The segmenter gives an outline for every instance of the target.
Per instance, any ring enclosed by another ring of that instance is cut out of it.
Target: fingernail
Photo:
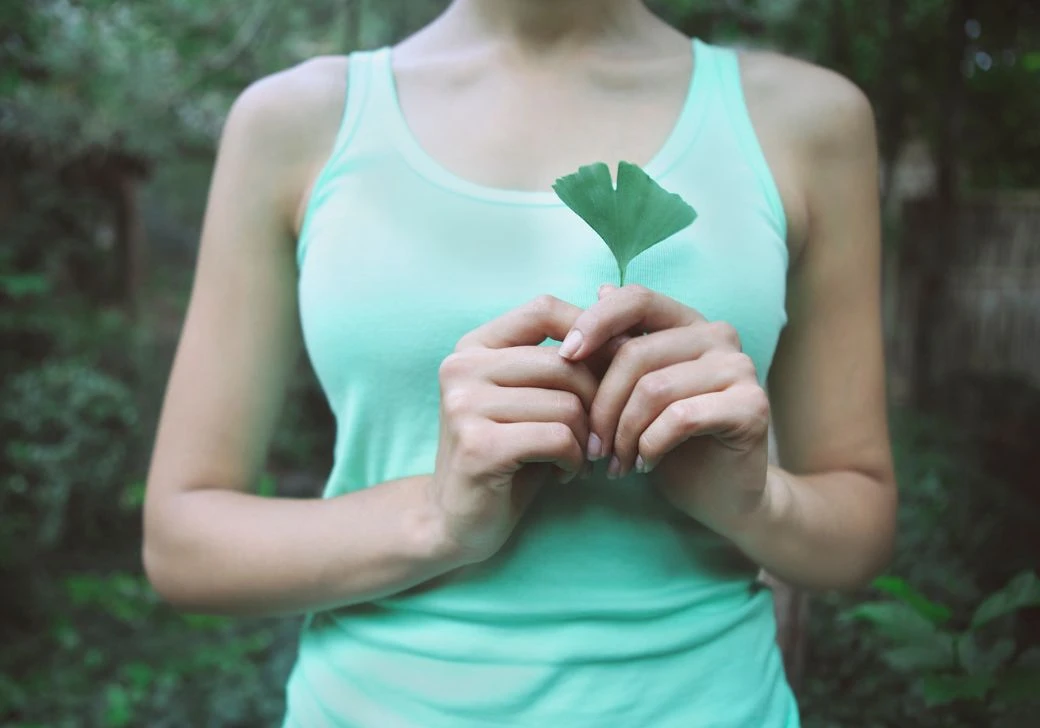
[[[603,456],[602,447],[602,442],[598,436],[594,433],[590,433],[587,448],[587,459],[590,461],[595,461],[599,459]]]
[[[598,290],[598,295],[602,296],[606,293],[616,290],[617,286],[610,283],[602,283]]]
[[[608,478],[612,480],[618,478],[620,473],[620,461],[616,455],[611,458],[608,468],[607,474]]]
[[[578,330],[574,329],[569,332],[565,338],[559,350],[560,357],[569,358],[573,357],[579,349],[582,343],[583,339],[582,333]]]
[[[647,473],[646,464],[642,456],[637,456],[635,464],[635,470],[640,473]]]

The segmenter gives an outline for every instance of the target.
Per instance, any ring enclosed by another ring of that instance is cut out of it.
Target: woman
[[[741,728],[796,726],[799,718],[776,648],[770,595],[754,585],[758,567],[810,589],[861,586],[883,569],[891,549],[896,498],[886,432],[879,310],[879,236],[875,139],[869,104],[849,82],[827,71],[773,54],[731,52],[681,36],[636,0],[455,0],[441,18],[391,49],[312,61],[254,84],[236,101],[225,126],[206,214],[194,290],[169,385],[148,482],[144,562],[155,589],[182,609],[231,614],[308,614],[287,695],[286,726],[707,726]],[[695,224],[635,259],[620,289],[611,252],[550,190],[554,179],[592,162],[634,161],[700,213]],[[322,500],[263,499],[248,492],[263,463],[290,370],[302,341],[338,420],[335,462]],[[771,415],[784,468],[767,466],[767,424]]]

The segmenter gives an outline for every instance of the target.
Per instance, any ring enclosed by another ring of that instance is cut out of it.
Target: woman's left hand
[[[634,470],[650,473],[653,482],[673,505],[725,536],[735,535],[766,501],[769,403],[750,357],[743,353],[735,328],[723,322],[708,322],[700,313],[666,296],[634,284],[619,288],[608,284],[600,287],[598,302],[579,315],[560,351],[571,360],[583,360],[620,335],[632,336],[618,348],[600,384],[590,411],[590,460],[611,456],[607,477],[620,477]]]

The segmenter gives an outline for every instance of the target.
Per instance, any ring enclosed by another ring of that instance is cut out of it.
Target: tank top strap
[[[344,128],[351,132],[340,136],[345,140],[351,140],[351,149],[365,153],[374,153],[379,150],[393,149],[399,151],[402,145],[402,138],[408,136],[403,131],[403,121],[399,109],[395,79],[393,74],[390,45],[374,49],[351,52],[348,85],[348,102],[344,117]]]
[[[397,103],[395,83],[392,69],[391,46],[384,46],[377,49],[366,52],[365,57],[368,67],[368,101],[372,115],[383,119],[394,111]]]
[[[383,47],[372,50],[358,50],[350,53],[347,76],[347,96],[333,157],[337,157],[345,152],[347,146],[367,145],[386,138],[387,120],[393,116],[395,97],[392,76],[389,71],[390,47]]]
[[[703,52],[698,55],[708,68],[702,68],[709,83],[715,87],[716,97],[721,103],[719,110],[724,114],[725,125],[736,141],[741,154],[753,170],[762,192],[766,198],[778,233],[782,239],[786,239],[786,215],[778,189],[751,119],[747,104],[742,77],[739,52],[733,48],[703,44]]]

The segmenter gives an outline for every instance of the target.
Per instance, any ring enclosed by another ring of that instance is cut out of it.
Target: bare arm
[[[181,608],[216,613],[271,615],[315,610],[364,602],[406,590],[454,568],[486,559],[499,549],[554,466],[575,476],[584,464],[585,410],[595,391],[595,377],[585,365],[569,365],[540,343],[548,336],[560,339],[580,311],[546,295],[470,332],[441,366],[441,425],[435,473],[377,484],[333,499],[304,501],[260,497],[248,491],[263,467],[292,366],[300,352],[293,227],[304,193],[333,142],[343,100],[343,62],[321,61],[266,79],[247,90],[235,104],[223,135],[205,220],[193,293],[166,394],[147,485],[143,558],[148,578],[163,597]]]
[[[781,339],[770,375],[771,406],[782,467],[769,467],[766,508],[734,538],[748,554],[781,579],[810,588],[854,588],[867,582],[886,567],[893,548],[897,494],[888,438],[880,310],[880,246],[877,151],[872,112],[866,98],[847,81],[820,69],[790,68],[815,98],[808,102],[797,146],[806,220],[800,253],[792,263],[788,302],[789,324]]]
[[[328,501],[262,498],[249,492],[262,469],[290,374],[301,348],[297,319],[293,223],[304,189],[332,144],[343,96],[343,63],[324,59],[254,83],[235,103],[224,130],[210,192],[192,296],[166,394],[147,485],[143,558],[148,576],[161,595],[182,608],[221,613],[286,613],[366,600],[405,589],[449,569],[452,562],[441,557],[422,500],[424,478],[405,479]]]
[[[896,498],[886,427],[879,303],[879,235],[876,152],[869,104],[851,84],[826,71],[782,59],[783,68],[766,86],[779,90],[782,103],[766,112],[791,112],[794,123],[782,113],[765,113],[767,139],[780,138],[781,160],[796,159],[795,174],[781,163],[781,182],[798,251],[790,278],[789,323],[777,350],[770,381],[781,460],[787,470],[767,467],[770,402],[759,382],[754,363],[741,349],[738,332],[724,322],[708,322],[700,312],[642,286],[601,286],[598,301],[579,317],[561,352],[575,362],[595,351],[611,336],[635,330],[645,333],[623,342],[603,378],[590,413],[590,429],[605,448],[596,454],[611,457],[607,475],[623,476],[634,469],[644,472],[673,505],[731,540],[768,571],[791,583],[822,589],[854,588],[883,569],[892,547]],[[804,210],[800,210],[791,187],[804,193]]]

